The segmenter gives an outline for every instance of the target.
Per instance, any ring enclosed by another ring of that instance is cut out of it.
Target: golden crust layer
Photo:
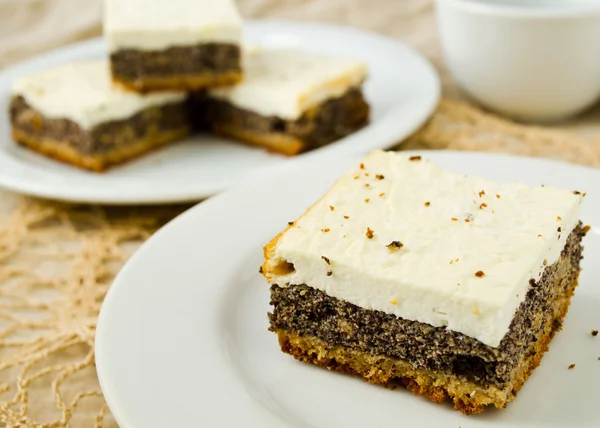
[[[263,147],[273,152],[277,152],[288,156],[292,156],[300,153],[307,149],[307,143],[295,137],[281,133],[264,133],[256,132],[233,125],[217,124],[213,124],[211,128],[214,133],[241,141],[247,144]]]
[[[113,73],[112,77],[115,84],[129,90],[141,93],[146,93],[156,91],[195,91],[208,88],[231,85],[241,82],[243,79],[243,75],[241,71],[229,71],[221,73],[203,73],[157,77],[145,77],[133,80],[129,80]]]
[[[52,158],[75,166],[80,168],[97,172],[102,172],[111,166],[123,163],[167,144],[185,137],[190,133],[190,129],[184,128],[168,131],[161,131],[151,137],[140,139],[126,147],[120,147],[99,155],[86,155],[79,152],[66,142],[45,138],[40,138],[30,135],[13,127],[12,132],[13,139],[20,144],[32,150]]]
[[[400,385],[417,395],[421,395],[438,404],[448,399],[454,403],[454,409],[468,415],[482,412],[486,406],[492,405],[498,408],[505,408],[514,398],[532,372],[540,363],[543,356],[556,332],[560,330],[577,283],[575,281],[569,289],[568,294],[556,300],[554,317],[550,317],[538,341],[533,344],[531,351],[525,354],[530,356],[525,358],[516,368],[512,378],[512,382],[502,389],[494,386],[483,387],[450,374],[414,368],[407,362],[382,355],[373,355],[342,346],[336,345],[332,346],[315,337],[301,336],[295,333],[282,330],[276,331],[282,351],[293,356],[298,360],[314,364],[321,367],[361,377],[367,382],[393,387]]]

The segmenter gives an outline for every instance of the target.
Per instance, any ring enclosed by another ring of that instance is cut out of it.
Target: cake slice
[[[438,403],[451,398],[456,409],[466,414],[479,413],[489,404],[502,409],[514,398],[534,368],[538,366],[555,333],[560,329],[578,280],[582,250],[581,241],[587,230],[579,220],[580,204],[585,195],[577,191],[497,182],[447,171],[424,159],[379,151],[371,154],[354,170],[342,176],[324,196],[266,246],[262,272],[271,285],[270,329],[277,333],[282,351],[309,363],[362,377],[368,382],[392,385],[401,385]]]
[[[239,82],[242,77],[240,54],[240,44],[242,37],[242,21],[234,0],[179,0],[157,1],[135,0],[107,0],[105,4],[104,33],[109,49],[113,80],[131,90],[142,92],[161,90],[182,90],[189,91]]]
[[[288,155],[294,155],[310,149],[325,145],[354,132],[365,125],[369,116],[369,106],[363,95],[362,84],[366,77],[366,67],[364,63],[351,59],[324,55],[295,49],[256,48],[245,54],[244,65],[245,74],[243,82],[234,86],[209,89],[197,109],[202,120],[213,132]]]
[[[191,129],[186,92],[165,92],[143,95],[118,89],[112,86],[108,64],[106,60],[93,60],[60,65],[16,79],[13,83],[10,116],[13,137],[15,141],[37,152],[85,169],[100,171],[138,156],[150,150],[186,136]]]

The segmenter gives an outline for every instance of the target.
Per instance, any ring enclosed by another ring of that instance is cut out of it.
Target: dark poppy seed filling
[[[153,128],[157,132],[166,132],[190,129],[190,124],[187,103],[184,101],[147,108],[126,119],[108,121],[97,125],[88,130],[82,128],[74,122],[68,119],[58,119],[45,117],[29,105],[22,96],[17,96],[12,99],[10,106],[10,116],[13,126],[20,131],[32,137],[58,141],[71,147],[81,154],[88,155],[102,154],[115,149],[125,148],[141,139],[146,138]]]
[[[148,77],[167,77],[175,75],[191,75],[202,72],[222,73],[227,72],[241,72],[241,54],[239,46],[233,44],[219,43],[206,43],[192,46],[177,46],[162,50],[150,51],[146,50],[126,49],[118,50],[110,54],[111,69],[116,79],[131,81]]]

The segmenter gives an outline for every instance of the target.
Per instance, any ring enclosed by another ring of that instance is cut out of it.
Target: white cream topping
[[[104,12],[104,34],[111,52],[121,49],[160,50],[175,46],[186,46],[214,42],[240,44],[242,37],[242,20],[234,0],[129,0],[106,0]]]
[[[277,240],[269,261],[269,281],[280,285],[304,284],[364,308],[378,310],[404,318],[447,328],[474,338],[496,348],[507,332],[515,312],[527,293],[530,279],[539,279],[545,267],[557,261],[570,233],[578,223],[582,195],[576,195],[573,191],[546,187],[530,187],[520,184],[500,183],[447,171],[428,161],[411,161],[399,154],[378,151],[371,154],[364,160],[364,169],[359,168],[343,176],[331,190]],[[292,263],[295,270],[288,274],[275,268],[283,260]],[[397,240],[404,246],[391,251],[387,245]],[[367,237],[367,228],[373,231],[372,240]]]
[[[142,95],[134,92],[125,91],[113,86],[107,60],[94,60],[69,63],[20,77],[13,82],[12,93],[24,97],[27,103],[47,118],[59,118],[70,119],[84,129],[89,129],[98,124],[109,121],[127,118],[149,107],[180,101],[186,99],[187,95],[181,92],[161,92]]]
[[[360,86],[366,77],[367,71],[364,63],[353,59],[331,56],[294,49],[282,49],[262,48],[250,50],[244,58],[244,81],[237,85],[212,89],[208,92],[212,97],[230,102],[235,106],[266,116],[276,116],[286,119],[296,119],[309,109],[328,99],[341,96],[351,88]]]

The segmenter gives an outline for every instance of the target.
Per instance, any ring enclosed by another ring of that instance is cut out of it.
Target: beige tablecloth
[[[0,376],[0,427],[34,426],[115,427],[98,386],[94,365],[93,343],[97,315],[104,296],[116,272],[135,249],[164,222],[183,210],[186,206],[113,208],[67,205],[20,197],[0,190]],[[439,49],[431,0],[238,0],[243,13],[247,18],[266,17],[332,22],[357,26],[398,38],[425,54],[441,72],[444,88],[444,97],[432,119],[418,133],[400,147],[494,151],[556,158],[587,165],[600,166],[600,107],[573,121],[546,128],[520,125],[485,112],[465,102],[445,71]],[[64,44],[100,34],[101,4],[100,0],[0,0],[0,67]]]

